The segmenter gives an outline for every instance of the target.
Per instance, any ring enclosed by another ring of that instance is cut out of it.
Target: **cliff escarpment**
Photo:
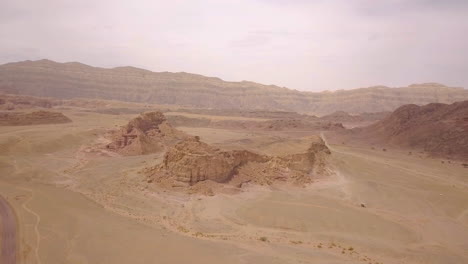
[[[404,104],[450,103],[468,99],[468,91],[462,88],[455,88],[433,83],[413,85],[400,88],[390,88],[382,86],[330,92],[302,92],[272,85],[264,85],[252,82],[227,82],[217,78],[187,73],[153,72],[146,70],[130,67],[119,67],[110,69],[94,67],[75,62],[69,63],[59,63],[48,60],[28,61],[0,65],[0,92],[45,97],[53,97],[65,99],[78,98],[105,99],[160,104],[170,104],[190,107],[224,109],[262,109],[291,111],[324,114],[340,111],[351,113],[391,111]]]

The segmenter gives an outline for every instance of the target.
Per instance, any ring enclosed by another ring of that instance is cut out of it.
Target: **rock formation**
[[[416,104],[420,105],[433,102],[450,103],[468,99],[468,91],[461,88],[446,87],[440,84],[428,83],[399,88],[392,88],[380,86],[350,90],[342,90],[331,92],[302,92],[272,85],[264,85],[252,82],[227,82],[217,78],[185,73],[153,72],[146,70],[129,67],[121,67],[110,69],[94,67],[75,62],[69,63],[58,63],[47,60],[27,61],[0,65],[0,92],[66,99],[76,98],[105,99],[133,102],[180,105],[200,108],[277,110],[324,114],[340,110],[351,113],[391,111],[404,104]]]
[[[312,176],[316,174],[323,175],[327,173],[327,156],[331,153],[321,138],[317,137],[306,152],[284,156],[271,156],[263,155],[244,150],[233,150],[227,151],[219,149],[202,142],[196,137],[191,137],[178,143],[168,150],[161,165],[148,170],[150,179],[166,186],[176,187],[185,186],[193,186],[201,182],[210,181],[241,187],[243,183],[248,182],[260,184],[270,184],[279,181],[302,185],[312,182]]]
[[[73,121],[61,113],[56,112],[44,111],[37,111],[35,112],[28,113],[12,112],[0,112],[0,125],[5,126],[11,126],[30,125],[53,124],[69,123]]]
[[[154,153],[164,150],[168,146],[175,144],[177,141],[187,137],[184,133],[173,128],[167,121],[163,114],[159,112],[150,112],[146,113],[143,113],[129,122],[126,126],[124,126],[119,130],[114,132],[111,137],[112,143],[108,144],[107,148],[124,155],[138,155]]]

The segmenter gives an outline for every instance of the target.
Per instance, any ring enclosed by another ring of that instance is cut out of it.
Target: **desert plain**
[[[158,110],[166,106],[139,106],[126,113],[109,113],[80,106],[55,107],[52,111],[62,112],[72,123],[0,126],[0,192],[14,210],[17,223],[17,263],[316,263],[468,263],[468,180],[463,161],[430,156],[420,151],[374,145],[354,145],[348,138],[319,127],[309,127],[277,130],[234,128],[235,124],[227,126],[206,125],[186,126],[181,122],[175,127],[189,136],[198,136],[200,141],[225,150],[241,149],[268,155],[287,155],[307,150],[311,137],[321,137],[329,150],[326,175],[313,174],[311,183],[303,185],[281,183],[261,184],[246,182],[239,188],[230,186],[210,192],[192,192],[161,188],[149,179],[146,170],[163,162],[164,151],[142,155],[122,155],[102,147],[109,143],[108,133],[126,124],[141,112]],[[165,110],[164,114],[170,122],[175,117],[208,120],[212,122],[263,122],[271,118],[246,115],[230,115]]]

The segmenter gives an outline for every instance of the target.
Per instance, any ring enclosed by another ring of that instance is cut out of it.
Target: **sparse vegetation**
[[[178,226],[178,228],[177,228],[180,232],[187,233],[190,231],[186,228],[182,226]]]
[[[268,238],[263,236],[258,239],[263,242],[268,242]]]
[[[303,242],[299,240],[296,241],[292,240],[290,241],[292,244],[299,245],[297,244],[302,244]]]
[[[348,249],[349,251],[353,251],[355,249],[353,247],[349,247]]]
[[[198,237],[202,237],[205,235],[201,232],[197,232],[193,235],[195,236]]]
[[[383,148],[382,151],[386,152],[388,150],[385,148]]]

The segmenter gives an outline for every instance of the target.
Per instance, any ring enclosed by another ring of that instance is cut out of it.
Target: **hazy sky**
[[[0,0],[0,63],[23,60],[33,60],[45,58],[61,62],[77,61],[96,66],[109,67],[130,65],[156,71],[189,72],[218,77],[230,81],[248,80],[302,90],[346,89],[382,84],[390,86],[405,86],[412,83],[435,82],[468,88],[468,0],[242,0],[102,0]]]

